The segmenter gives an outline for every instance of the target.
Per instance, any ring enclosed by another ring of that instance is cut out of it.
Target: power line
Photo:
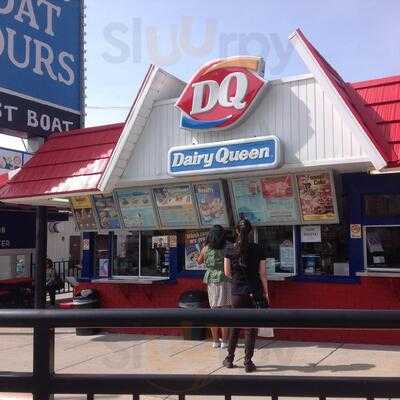
[[[88,109],[101,110],[124,110],[129,109],[132,107],[130,106],[87,106],[84,108]]]

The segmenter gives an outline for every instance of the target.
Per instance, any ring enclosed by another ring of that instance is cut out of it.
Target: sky
[[[400,73],[400,48],[398,41],[400,34],[400,1],[396,0],[269,0],[112,0],[87,0],[87,102],[87,126],[110,122],[123,121],[150,63],[155,63],[181,79],[188,80],[202,64],[210,60],[228,55],[246,54],[263,55],[266,65],[266,79],[272,79],[309,72],[288,42],[289,36],[298,26],[319,50],[347,81],[363,80]]]
[[[87,111],[86,126],[120,122],[124,120],[148,68],[151,62],[184,80],[188,80],[202,64],[216,58],[241,54],[263,55],[266,65],[265,79],[270,80],[309,72],[288,42],[288,37],[297,28],[301,28],[307,37],[347,81],[358,81],[379,77],[400,74],[400,48],[398,41],[400,34],[400,0],[394,0],[164,0],[86,0],[86,52],[87,84],[86,99]]]

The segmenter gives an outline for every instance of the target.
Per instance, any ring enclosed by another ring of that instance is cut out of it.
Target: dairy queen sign
[[[261,57],[247,56],[237,56],[213,61],[205,65],[198,71],[187,85],[176,103],[176,107],[181,110],[181,128],[194,129],[219,130],[231,127],[242,120],[263,91],[266,83],[263,78],[264,70],[264,63]]]
[[[218,172],[243,171],[249,170],[278,168],[281,160],[280,140],[275,136],[265,136],[246,139],[235,140],[188,146],[184,146],[174,147],[169,150],[168,157],[168,173],[171,175],[188,175]]]

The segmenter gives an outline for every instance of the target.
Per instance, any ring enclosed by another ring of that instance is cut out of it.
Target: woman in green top
[[[208,234],[205,247],[201,251],[198,260],[199,265],[205,263],[206,271],[203,282],[207,284],[209,303],[211,308],[231,307],[231,284],[229,279],[224,275],[224,252],[226,241],[225,229],[219,225],[215,225]],[[221,328],[221,342],[219,336],[219,327],[212,327],[211,329],[213,340],[213,348],[226,348],[228,344],[229,328]]]

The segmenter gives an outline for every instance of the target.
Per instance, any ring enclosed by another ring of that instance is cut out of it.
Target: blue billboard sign
[[[278,138],[274,136],[265,136],[246,139],[234,140],[197,145],[174,147],[169,150],[168,159],[168,173],[172,175],[193,175],[207,173],[242,171],[260,169],[277,168],[280,163],[280,143]]]
[[[83,41],[82,22],[82,0],[0,0],[0,72],[0,127],[15,134],[40,135],[47,135],[54,132],[65,131],[80,127],[82,110],[82,63],[82,45]]]

